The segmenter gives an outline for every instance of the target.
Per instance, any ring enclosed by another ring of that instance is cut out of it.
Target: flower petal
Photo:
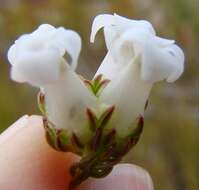
[[[172,61],[173,67],[175,67],[175,69],[173,69],[172,73],[168,76],[167,81],[168,82],[173,82],[175,81],[180,77],[184,70],[184,65],[185,59],[184,54],[181,48],[178,46],[174,44],[173,45],[173,46],[167,49],[169,53],[173,58],[173,63]]]
[[[101,28],[106,27],[112,25],[116,24],[115,23],[115,19],[113,15],[107,14],[101,14],[97,16],[96,16],[93,22],[91,31],[90,40],[91,43],[94,43],[95,37],[97,33]]]
[[[17,54],[17,50],[15,44],[11,46],[8,51],[8,60],[12,66],[13,65],[14,65]]]
[[[32,35],[46,36],[47,33],[52,31],[56,29],[55,27],[49,24],[41,24],[36,30],[32,32]]]
[[[152,83],[140,79],[140,58],[136,57],[135,59],[131,60],[129,64],[124,66],[124,69],[119,72],[116,78],[110,82],[108,86],[104,89],[102,94],[100,98],[104,102],[110,105],[114,105],[116,109],[115,110],[114,117],[110,125],[115,127],[119,134],[123,136],[128,134],[128,130],[132,130],[134,122],[140,114],[143,115],[144,111],[144,107],[149,95],[152,85]]]
[[[177,45],[173,44],[167,46],[163,48],[164,47],[159,47],[158,45],[153,43],[153,41],[149,40],[144,44],[142,60],[141,73],[141,77],[143,80],[147,80],[153,82],[154,82],[166,79],[168,83],[169,82],[173,82],[179,78],[183,72],[184,68],[184,55],[182,51]]]
[[[40,52],[26,52],[17,59],[15,63],[12,67],[11,76],[12,79],[18,82],[27,82],[35,86],[41,86],[45,84],[46,83],[52,82],[59,79],[60,69],[60,65],[62,60],[57,52],[59,50],[44,50]]]
[[[80,54],[81,46],[81,39],[78,33],[74,31],[70,30],[67,30],[63,28],[58,28],[57,31],[56,36],[58,44],[66,51],[64,52],[68,52],[72,59],[71,67],[74,71],[76,69],[79,55]]]
[[[46,83],[53,82],[59,79],[63,62],[63,57],[66,52],[70,55],[72,60],[71,67],[73,70],[76,68],[79,54],[81,47],[81,39],[79,35],[75,32],[71,30],[67,30],[61,27],[58,29],[48,24],[44,24],[40,26],[33,33],[23,35],[16,40],[14,45],[12,45],[8,51],[8,59],[12,66],[11,76],[13,80],[20,82],[27,82],[35,86],[43,85]]]
[[[123,70],[125,66],[129,64],[135,56],[139,55],[142,50],[141,42],[148,38],[150,34],[144,30],[140,29],[135,30],[133,29],[129,29],[120,36],[122,37],[119,38],[113,43],[112,48],[110,48],[107,54],[99,68],[96,74],[96,75],[101,74],[105,75],[105,77],[113,81],[115,77],[118,77],[118,73],[122,70]]]
[[[112,48],[110,47],[113,45],[114,39],[115,41],[118,37],[119,39],[120,29],[118,27],[114,26],[107,26],[105,27],[104,28],[104,33],[105,43],[108,50]]]
[[[134,20],[128,19],[124,17],[120,16],[116,14],[112,15],[107,14],[104,14],[96,16],[93,22],[91,33],[90,41],[93,43],[97,32],[102,28],[104,28],[104,33],[106,45],[108,49],[111,48],[111,45],[114,40],[118,37],[126,30],[130,28],[137,29],[137,28],[141,28],[155,35],[155,31],[152,25],[148,21],[142,20]]]
[[[164,47],[175,43],[175,40],[172,40],[163,38],[156,36],[157,37],[153,39],[156,41],[157,45],[158,44],[162,47]]]
[[[106,78],[110,80],[114,80],[114,79],[124,66],[120,63],[115,62],[115,61],[112,56],[110,52],[111,51],[109,51],[102,62],[95,75],[94,78],[100,74],[101,74]]]
[[[19,69],[16,67],[11,67],[10,76],[11,74],[11,79],[18,82],[22,83],[26,82],[26,78],[23,78],[25,77],[21,74],[20,69]]]
[[[141,70],[140,77],[144,80],[150,81],[151,83],[162,80],[167,79],[168,82],[172,82],[178,79],[181,74],[182,74],[184,66],[184,55],[181,49],[173,43],[175,41],[160,38],[153,35],[149,33],[142,29],[133,30],[135,29],[129,29],[121,35],[121,36],[110,50],[110,52],[115,63],[119,65],[123,64],[124,65],[128,64],[131,59],[139,55],[141,56]],[[122,67],[119,68],[122,69]]]
[[[71,68],[75,70],[77,66],[77,63],[81,48],[81,39],[79,35],[79,34],[74,31],[70,30],[67,30],[62,27],[61,27],[57,29],[56,30],[51,36],[51,38],[47,44],[47,48],[55,48],[59,50],[60,54],[60,56],[64,56],[66,52],[71,56],[72,62],[71,64]]]
[[[76,75],[72,69],[68,69],[64,74],[61,80],[51,84],[45,85],[43,88],[45,95],[47,109],[47,114],[50,121],[54,123],[58,129],[69,129],[68,131],[72,133],[73,131],[77,134],[84,134],[87,129],[86,125],[87,120],[86,109],[89,108],[95,109],[97,105],[97,99],[87,88],[81,80],[78,75]]]
[[[133,28],[135,29],[140,28],[144,29],[154,35],[156,34],[156,33],[151,23],[145,20],[134,20],[126,18],[127,17],[120,16],[116,14],[114,14],[114,16],[116,20],[116,25],[121,27],[122,28],[128,29],[132,27]]]

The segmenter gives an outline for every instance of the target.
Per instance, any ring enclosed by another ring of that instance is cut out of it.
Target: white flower
[[[155,31],[150,23],[146,21],[135,21],[116,15],[100,15],[95,18],[93,23],[91,35],[91,42],[94,42],[95,35],[99,29],[104,28],[105,41],[108,51],[100,67],[91,81],[83,79],[75,73],[77,62],[81,47],[81,40],[79,36],[76,32],[62,28],[55,28],[49,25],[42,25],[33,33],[24,35],[17,40],[11,47],[8,52],[8,58],[11,64],[11,76],[13,80],[20,82],[26,82],[41,89],[39,97],[39,105],[43,114],[47,140],[52,147],[60,151],[71,151],[84,157],[70,169],[73,178],[68,189],[73,189],[83,181],[89,177],[95,177],[100,178],[110,173],[114,165],[120,162],[120,161],[138,141],[143,128],[143,116],[146,102],[149,96],[150,91],[154,83],[161,80],[165,80],[168,82],[173,82],[179,78],[183,71],[184,63],[184,55],[182,51],[173,41],[157,37]],[[67,53],[71,56],[71,63],[64,58]]]
[[[61,74],[63,58],[66,52],[70,55],[72,59],[71,68],[76,69],[77,61],[81,47],[81,40],[78,34],[71,30],[67,30],[61,27],[57,28],[47,24],[42,24],[37,30],[30,34],[23,35],[16,40],[14,45],[12,45],[8,52],[8,59],[12,65],[11,76],[13,80],[20,82],[27,82],[35,86],[41,86],[47,83],[55,81],[59,79]]]
[[[117,129],[124,133],[126,132],[126,129],[121,126],[130,126],[136,118],[141,114],[143,115],[145,104],[148,98],[153,83],[165,79],[169,82],[173,82],[179,78],[183,71],[184,67],[184,55],[181,49],[176,45],[175,45],[173,40],[168,40],[163,38],[157,37],[152,25],[146,21],[137,21],[128,19],[114,14],[115,15],[100,15],[95,18],[92,26],[91,39],[92,43],[98,30],[104,27],[104,34],[108,52],[101,65],[98,70],[96,75],[102,74],[111,80],[110,84],[105,88],[100,98],[108,104],[114,104],[117,108],[111,125],[115,126]]]
[[[62,28],[55,28],[49,25],[42,25],[33,33],[24,35],[18,39],[8,52],[8,58],[12,66],[11,77],[18,82],[27,82],[30,84],[41,88],[45,95],[46,113],[49,120],[54,124],[57,129],[67,129],[70,133],[74,133],[82,137],[87,134],[89,121],[86,112],[87,109],[91,109],[98,118],[108,108],[115,105],[115,110],[109,123],[109,128],[115,128],[120,136],[125,136],[139,115],[143,115],[145,104],[149,96],[153,83],[165,79],[169,82],[173,82],[183,73],[184,56],[182,51],[173,41],[157,37],[152,25],[146,21],[135,21],[116,15],[100,15],[95,18],[92,26],[91,41],[93,42],[96,34],[99,29],[104,27],[105,39],[108,51],[104,59],[95,76],[102,74],[104,78],[110,80],[109,84],[101,91],[99,96],[92,92],[92,88],[87,88],[83,81],[74,71],[76,67],[81,45],[81,40],[79,36],[76,32]],[[72,60],[71,64],[63,57],[67,53],[70,55]]]
[[[45,95],[46,106],[46,110],[49,120],[54,123],[56,128],[61,129],[66,128],[81,134],[82,126],[85,126],[87,121],[87,117],[85,113],[88,107],[95,107],[96,98],[87,88],[76,73],[74,71],[77,65],[77,62],[81,47],[81,39],[77,33],[71,30],[67,30],[61,27],[56,29],[52,26],[47,24],[42,24],[37,30],[30,34],[23,35],[16,40],[14,45],[12,45],[8,52],[8,58],[12,66],[11,71],[11,75],[12,79],[18,82],[26,82],[30,84],[41,88]],[[65,53],[67,53],[71,56],[72,62],[70,65],[64,58]]]

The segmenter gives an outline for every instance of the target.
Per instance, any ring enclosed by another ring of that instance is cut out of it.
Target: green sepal
[[[109,120],[110,120],[113,113],[115,109],[115,108],[116,107],[112,106],[108,108],[104,111],[96,122],[96,126],[97,126],[95,131],[91,140],[90,147],[92,151],[94,151],[99,148],[99,147],[102,142],[101,143],[103,131]]]
[[[41,91],[40,90],[37,96],[37,100],[39,109],[43,115],[46,115],[45,100],[45,94]]]
[[[110,173],[115,165],[120,162],[125,155],[136,145],[139,139],[143,129],[144,121],[143,117],[141,116],[137,119],[136,126],[130,130],[128,135],[124,137],[120,135],[114,127],[115,126],[111,126],[109,121],[111,120],[115,111],[115,106],[106,107],[106,108],[103,107],[104,110],[96,113],[96,109],[88,108],[86,109],[85,113],[87,117],[88,121],[87,125],[81,127],[85,127],[85,134],[80,134],[73,131],[68,131],[66,127],[66,129],[57,129],[55,125],[50,121],[48,119],[45,108],[45,96],[41,91],[38,96],[38,101],[39,107],[44,116],[43,121],[46,133],[46,138],[50,146],[54,148],[55,150],[65,152],[72,152],[81,156],[82,157],[80,161],[72,166],[70,171],[71,171],[72,180],[69,187],[70,190],[76,187],[89,177],[100,178],[104,177]],[[110,80],[104,79],[102,75],[99,75],[90,81],[88,80],[82,79],[90,91],[98,98],[102,91],[109,82]]]
[[[99,74],[101,75],[99,75],[92,80],[90,81],[91,80],[81,79],[83,80],[85,84],[92,93],[97,97],[99,97],[99,96],[102,91],[107,85],[107,84],[111,81],[107,79],[103,79],[103,75]]]
[[[89,177],[100,178],[104,177],[111,172],[114,165],[118,164],[127,153],[131,150],[133,146],[135,146],[139,139],[143,129],[144,121],[143,117],[141,115],[138,119],[135,129],[132,130],[131,134],[126,136],[121,139],[119,137],[116,130],[113,128],[108,132],[103,130],[106,126],[112,115],[114,111],[114,107],[109,107],[99,118],[98,122],[98,127],[97,127],[91,142],[91,146],[92,145],[86,155],[84,155],[80,161],[72,166],[71,170],[71,174],[73,178],[69,187],[69,189],[73,189],[76,187]]]
[[[47,141],[50,146],[58,151],[67,152],[71,151],[72,148],[70,147],[69,138],[67,132],[68,131],[63,130],[59,130],[55,128],[54,124],[53,124],[49,121],[48,121],[46,117],[43,117],[43,122],[45,130],[46,136]]]

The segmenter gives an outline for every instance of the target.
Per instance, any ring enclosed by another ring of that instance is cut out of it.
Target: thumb
[[[54,190],[58,189],[61,190],[65,190],[68,185],[70,178],[69,172],[69,168],[73,162],[78,158],[72,154],[67,154],[55,151],[46,143],[46,139],[44,137],[44,130],[42,125],[42,121],[41,117],[37,116],[24,116],[9,128],[2,134],[0,136],[0,189],[9,190],[14,190],[18,189],[23,190]]]

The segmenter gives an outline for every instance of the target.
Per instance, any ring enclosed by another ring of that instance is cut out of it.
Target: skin
[[[66,190],[71,179],[69,172],[70,166],[80,158],[70,153],[62,153],[54,150],[46,143],[41,117],[37,116],[24,116],[15,123],[0,135],[0,189],[9,190],[14,190],[18,189],[23,190]],[[152,180],[147,172],[141,168],[137,166],[129,164],[118,164],[108,176],[102,179],[89,179],[77,188],[77,190],[149,190],[153,190]]]

